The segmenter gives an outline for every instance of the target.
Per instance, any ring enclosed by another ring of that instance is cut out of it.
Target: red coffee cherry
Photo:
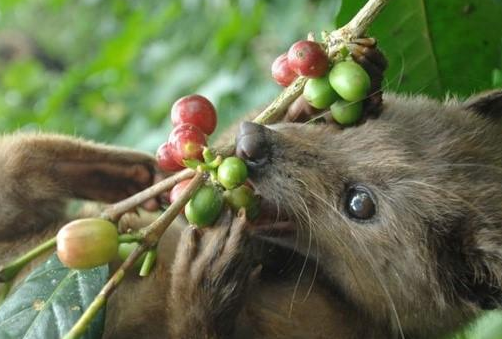
[[[181,194],[185,189],[187,185],[191,182],[191,179],[186,179],[176,184],[171,190],[169,194],[169,201],[171,204],[178,199]]]
[[[207,145],[206,136],[199,128],[191,124],[186,123],[176,126],[171,133],[168,140],[169,150],[175,162],[184,167],[183,160],[188,159],[194,159],[203,160],[202,154],[203,150],[203,147]]]
[[[293,44],[288,51],[288,64],[291,69],[298,74],[308,77],[315,78],[324,76],[327,72],[329,67],[329,60],[327,55],[321,45],[315,42],[306,40],[302,40]]]
[[[175,202],[173,201],[176,201],[185,189],[187,185],[191,182],[191,179],[187,179],[180,182],[173,187],[169,193],[169,201],[171,204]],[[182,213],[184,213],[184,207],[181,212]]]
[[[206,98],[200,95],[195,94],[183,97],[177,100],[174,104],[171,111],[171,119],[174,127],[184,123],[189,123],[194,125],[201,129],[204,133],[208,135],[212,134],[216,127],[217,119],[216,111],[212,103]]]
[[[179,165],[174,159],[171,153],[170,147],[168,143],[164,142],[158,149],[156,153],[156,155],[158,166],[162,171],[169,172],[178,171],[184,168],[182,167],[184,166]]]
[[[288,63],[288,57],[286,52],[277,57],[273,63],[271,67],[271,72],[273,77],[278,84],[285,87],[289,86],[298,76],[290,67]]]

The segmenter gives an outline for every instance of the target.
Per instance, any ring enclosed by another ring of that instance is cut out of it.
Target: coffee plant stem
[[[48,250],[52,248],[56,245],[56,237],[53,237],[32,249],[28,252],[17,258],[13,261],[0,268],[0,282],[8,282],[15,278],[18,272],[30,262],[34,259]]]
[[[165,231],[174,220],[193,195],[197,190],[204,180],[204,172],[197,171],[195,175],[180,195],[178,199],[172,203],[166,211],[157,219],[148,226],[140,230],[139,233],[143,237],[143,241],[150,247],[155,246],[158,241]]]
[[[122,281],[125,276],[126,271],[130,269],[141,255],[148,250],[148,246],[145,244],[141,244],[132,252],[122,264],[108,281],[72,328],[62,339],[76,339],[83,335],[94,318],[103,306],[105,305],[108,298]]]
[[[132,234],[127,233],[125,234],[120,234],[118,239],[119,243],[125,243],[138,242],[142,240],[142,238],[139,234],[135,233],[130,233]]]
[[[389,0],[369,0],[359,12],[345,25],[329,34],[328,39],[328,56],[333,57],[340,49],[341,45],[344,45],[348,41],[364,36],[367,30],[374,20],[385,6]]]
[[[140,205],[150,199],[153,198],[170,189],[178,183],[189,178],[193,177],[195,173],[194,170],[187,168],[165,179],[134,195],[108,207],[104,210],[101,216],[103,218],[113,222],[117,222],[123,214]]]

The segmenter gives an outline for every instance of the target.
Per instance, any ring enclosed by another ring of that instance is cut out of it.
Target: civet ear
[[[474,303],[482,309],[486,310],[502,308],[502,230],[498,227],[494,227],[484,226],[470,235],[468,239],[464,239],[463,253],[466,265],[466,267],[456,270],[459,280],[456,289],[460,293],[462,298]]]
[[[491,119],[498,120],[502,117],[502,89],[484,92],[471,97],[464,102],[464,107],[469,110],[474,112],[480,115]]]

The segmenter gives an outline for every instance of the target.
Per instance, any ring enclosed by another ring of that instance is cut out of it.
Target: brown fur
[[[471,100],[466,105],[452,100],[444,104],[422,97],[405,97],[387,96],[381,117],[356,128],[339,131],[329,126],[285,124],[262,130],[262,146],[269,149],[268,162],[253,171],[251,177],[262,194],[272,199],[297,222],[301,229],[293,247],[305,255],[310,252],[333,289],[341,294],[363,314],[369,315],[379,328],[385,329],[385,338],[398,338],[401,334],[408,338],[431,338],[450,332],[474,317],[480,310],[499,307],[502,301],[501,286],[502,213],[500,209],[502,172],[501,132],[502,126],[481,115],[494,115],[490,110],[500,106],[500,93],[491,93],[477,99],[487,111],[473,112],[471,108],[480,107]],[[377,215],[369,222],[358,222],[348,217],[344,210],[344,195],[351,184],[363,184],[373,192],[377,203]],[[487,98],[495,98],[489,105]]]

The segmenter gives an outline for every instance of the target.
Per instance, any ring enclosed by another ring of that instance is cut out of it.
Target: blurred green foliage
[[[0,132],[9,132],[19,129],[61,132],[151,151],[164,141],[170,129],[169,114],[171,104],[182,95],[197,93],[207,96],[216,106],[219,112],[218,133],[245,112],[265,106],[281,89],[270,80],[269,68],[273,59],[288,48],[292,42],[306,36],[307,31],[333,30],[342,0],[173,0],[169,1],[113,0],[0,0],[0,57],[3,44],[17,46],[21,52],[12,62],[0,62]],[[390,89],[415,93],[424,91],[440,97],[457,85],[461,94],[493,86],[502,86],[500,47],[502,18],[497,19],[486,5],[502,4],[500,0],[470,0],[462,9],[468,12],[481,6],[491,19],[475,18],[471,25],[483,24],[484,30],[477,31],[490,37],[488,51],[473,37],[461,54],[446,44],[456,40],[459,44],[470,41],[464,35],[459,39],[462,28],[457,19],[440,14],[448,7],[432,0],[425,2],[427,7],[421,7],[422,1],[401,1],[401,5],[409,7],[401,21],[392,19],[400,16],[391,10],[390,18],[375,25],[375,34],[389,54],[391,65],[387,78]],[[502,339],[502,317],[491,313],[458,339]],[[470,68],[470,58],[481,71],[468,72],[468,79],[461,74],[464,70],[460,61]],[[385,35],[388,24],[400,38]],[[344,5],[359,7],[362,1],[345,1]],[[449,32],[445,23],[455,25],[457,31]],[[342,12],[342,22],[351,16]],[[437,82],[440,76],[445,76],[446,82]],[[408,52],[403,46],[414,46]],[[447,65],[457,55],[457,60]]]
[[[170,128],[168,116],[172,103],[180,96],[196,92],[207,96],[216,106],[219,112],[218,131],[224,130],[226,126],[242,114],[267,104],[280,90],[270,79],[269,67],[274,57],[285,50],[291,42],[301,38],[310,30],[333,29],[339,1],[260,1],[256,0],[224,1],[176,0],[172,1],[26,0],[1,0],[0,5],[0,32],[21,32],[35,41],[46,54],[64,65],[63,71],[49,70],[36,58],[20,58],[15,62],[0,66],[0,127],[2,131],[12,131],[20,128],[62,132],[152,151],[165,139]]]

